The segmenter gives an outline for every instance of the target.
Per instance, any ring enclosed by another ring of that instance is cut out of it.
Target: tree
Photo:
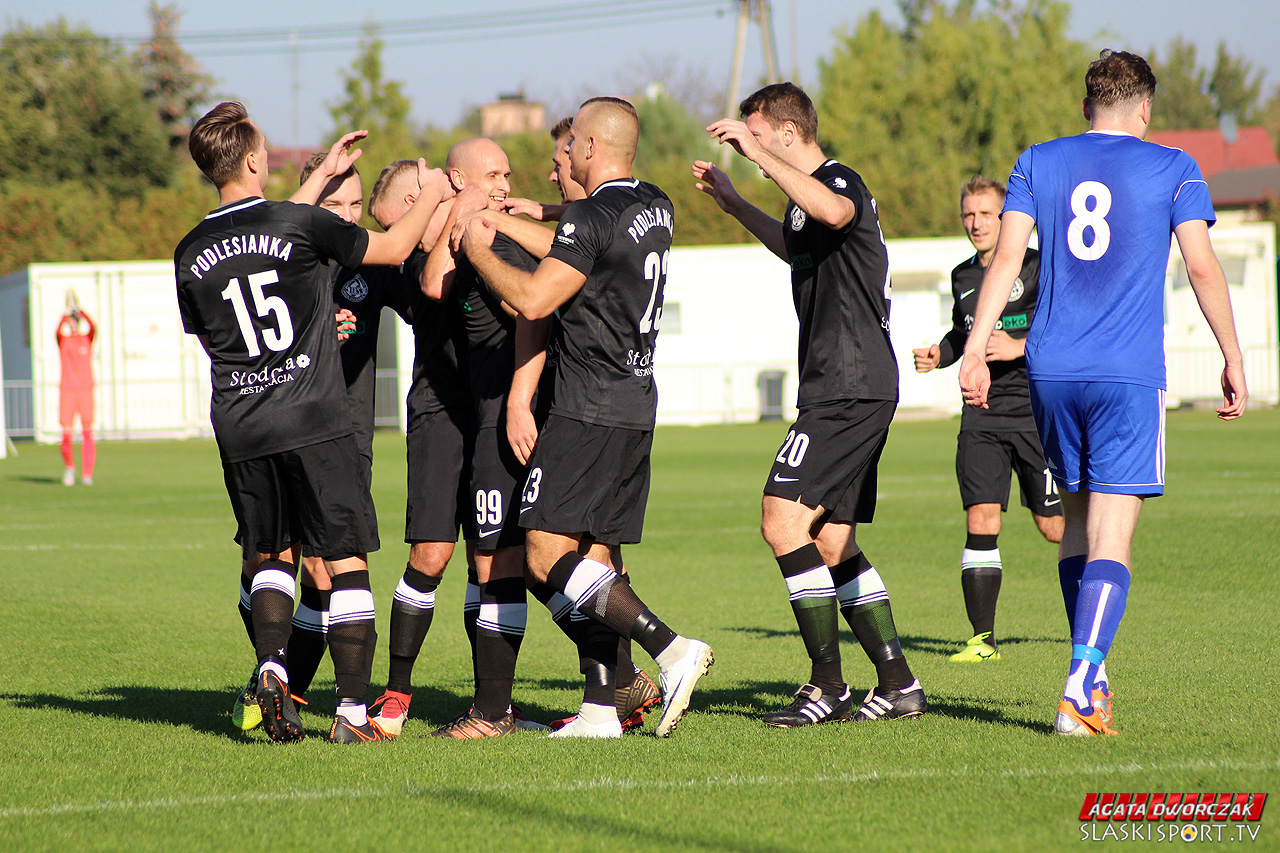
[[[213,78],[203,72],[195,61],[176,41],[181,14],[176,5],[159,5],[155,0],[151,0],[148,9],[151,26],[151,38],[139,46],[133,57],[133,63],[142,79],[146,98],[158,115],[167,132],[170,149],[184,147],[191,126],[199,116],[198,108],[212,100]]]
[[[1228,52],[1225,42],[1219,42],[1214,69],[1210,78],[1210,90],[1213,94],[1219,116],[1232,115],[1240,125],[1255,124],[1262,118],[1259,109],[1262,81],[1262,72],[1255,72],[1251,63],[1241,57],[1234,57]]]
[[[1207,72],[1197,63],[1196,46],[1178,36],[1169,43],[1164,60],[1154,48],[1150,52],[1150,62],[1157,81],[1157,90],[1153,108],[1152,128],[1156,130],[1175,129],[1210,129],[1218,127],[1218,113],[1214,98],[1210,92]]]
[[[1080,112],[1081,78],[1091,56],[1083,44],[1067,38],[1068,5],[1057,0],[1030,0],[1021,9],[1006,1],[978,14],[972,0],[964,0],[951,9],[938,0],[913,0],[900,4],[906,24],[893,27],[875,10],[838,38],[834,54],[820,63],[817,99],[820,140],[829,154],[842,159],[862,175],[876,198],[885,234],[894,237],[944,235],[959,231],[958,194],[960,186],[976,172],[1005,180],[1017,156],[1031,144],[1086,129]]]
[[[0,179],[17,178],[42,186],[73,179],[104,188],[113,194],[140,195],[147,187],[164,185],[172,172],[165,132],[146,100],[141,81],[122,51],[107,40],[85,29],[71,29],[61,20],[41,28],[18,26],[0,37],[0,143],[8,152],[25,151],[25,157],[0,158]]]
[[[383,42],[378,35],[378,26],[371,22],[365,25],[359,53],[350,70],[342,71],[344,98],[328,107],[334,123],[331,139],[324,142],[324,147],[344,133],[358,129],[368,129],[370,134],[359,146],[364,152],[364,156],[357,166],[367,176],[364,181],[366,191],[372,187],[373,179],[381,168],[393,160],[417,157],[413,129],[408,119],[411,105],[399,81],[384,81],[382,57]]]

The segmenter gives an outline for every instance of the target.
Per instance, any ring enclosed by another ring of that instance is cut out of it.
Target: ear
[[[1087,97],[1082,100],[1082,114],[1086,120],[1092,122],[1093,118],[1092,111],[1089,99]]]
[[[1152,99],[1150,98],[1145,98],[1141,103],[1139,112],[1144,126],[1149,126],[1151,121]]]
[[[798,129],[794,122],[788,120],[784,122],[779,134],[784,145],[789,146],[799,139]]]
[[[448,176],[451,184],[455,191],[460,191],[465,188],[466,184],[465,180],[459,168],[451,168],[448,172]]]

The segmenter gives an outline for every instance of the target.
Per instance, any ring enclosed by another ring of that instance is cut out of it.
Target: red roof
[[[1241,127],[1238,132],[1236,142],[1228,144],[1219,129],[1205,130],[1174,130],[1150,132],[1146,139],[1155,143],[1184,150],[1196,160],[1204,177],[1208,178],[1223,171],[1280,165],[1280,159],[1266,129],[1261,127]]]

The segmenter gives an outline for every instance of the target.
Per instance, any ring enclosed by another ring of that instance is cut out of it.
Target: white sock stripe
[[[265,589],[276,590],[288,596],[292,600],[294,596],[295,584],[293,576],[288,572],[278,569],[269,568],[261,569],[255,574],[252,584],[252,591],[257,592]]]
[[[858,604],[875,599],[877,595],[887,600],[887,592],[882,580],[875,568],[869,568],[837,589],[837,594],[842,605],[852,602]]]
[[[421,609],[430,609],[434,608],[436,597],[436,591],[423,592],[412,587],[402,578],[395,589],[394,599]]]
[[[480,605],[477,621],[477,628],[510,635],[523,636],[527,623],[527,603],[509,603],[485,602]]]
[[[985,551],[971,550],[966,548],[962,550],[961,561],[962,569],[982,567],[1002,568],[1002,562],[999,548]]]
[[[798,575],[784,578],[788,591],[791,600],[808,597],[830,597],[835,595],[834,585],[830,571],[826,565],[820,565]]]
[[[374,620],[374,599],[371,591],[360,589],[337,589],[332,592],[330,601],[329,620],[330,625],[346,624],[359,621]]]
[[[574,612],[573,602],[566,596],[558,592],[554,592],[545,603],[546,607],[551,614],[553,620],[557,621]],[[577,615],[581,618],[586,618],[579,614]]]
[[[594,560],[583,558],[573,570],[566,584],[564,594],[580,606],[596,594],[601,587],[617,577],[616,573],[609,567]]]
[[[306,605],[300,604],[293,617],[292,624],[295,628],[323,633],[327,623],[326,612],[318,611]]]
[[[570,619],[574,622],[581,622],[590,621],[590,617],[586,616],[575,608],[570,611]]]
[[[864,596],[854,598],[850,598],[838,591],[839,606],[842,608],[853,606],[859,606],[868,604],[877,601],[889,601],[888,593],[883,591],[870,593]],[[848,585],[840,589],[846,590]]]
[[[240,591],[240,606],[244,609],[248,611],[251,607],[250,601],[251,595],[250,591],[241,586]]]
[[[1102,587],[1096,607],[1093,616],[1087,645],[1096,648],[1104,612],[1112,590],[1113,585],[1109,583],[1104,583]]]
[[[468,582],[465,588],[464,605],[464,610],[472,609],[479,606],[480,598],[480,586]]]

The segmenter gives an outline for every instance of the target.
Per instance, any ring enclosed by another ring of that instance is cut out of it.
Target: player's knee
[[[410,568],[427,576],[438,579],[442,577],[454,550],[454,542],[413,542],[411,546],[408,564]]]
[[[1056,544],[1061,542],[1064,534],[1065,522],[1063,516],[1035,516],[1035,520],[1037,527],[1046,540],[1051,543]]]

